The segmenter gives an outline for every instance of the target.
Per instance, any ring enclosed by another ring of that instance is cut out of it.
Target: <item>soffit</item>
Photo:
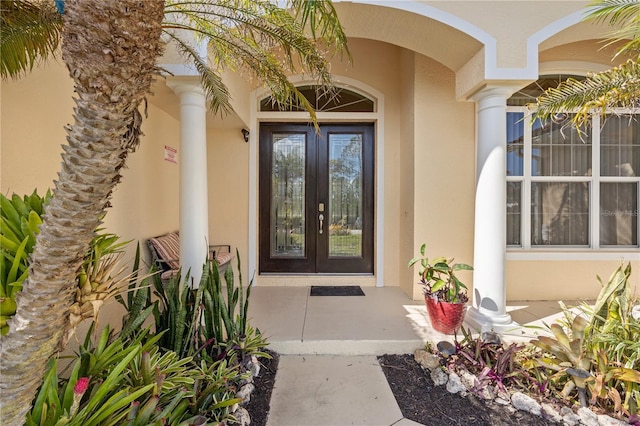
[[[606,65],[611,67],[620,63],[625,58],[619,58],[612,60],[616,53],[617,48],[620,47],[620,43],[608,47],[602,40],[583,40],[553,47],[540,52],[540,63],[549,62],[574,61],[577,62],[588,62]]]
[[[345,3],[335,3],[338,14],[348,36],[376,40],[399,46],[416,52],[436,60],[452,70],[456,71],[469,60],[482,48],[482,44],[472,37],[450,26],[424,16],[388,7],[363,4]]]

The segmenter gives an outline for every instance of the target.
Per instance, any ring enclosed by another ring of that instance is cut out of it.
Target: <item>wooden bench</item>
[[[172,277],[176,276],[180,267],[179,259],[180,253],[180,240],[178,231],[174,231],[166,234],[150,238],[147,242],[152,258],[153,262],[161,273],[161,280],[166,281]],[[234,256],[231,252],[231,245],[209,245],[209,258],[218,262],[218,270],[223,271],[227,268]]]

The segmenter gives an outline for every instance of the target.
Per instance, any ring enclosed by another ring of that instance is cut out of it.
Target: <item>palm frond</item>
[[[328,62],[319,50],[315,41],[306,37],[300,22],[286,10],[268,2],[260,2],[244,0],[198,0],[169,3],[165,9],[165,17],[164,28],[169,32],[176,30],[189,30],[208,40],[211,65],[218,70],[229,69],[233,71],[248,70],[270,90],[275,101],[282,104],[296,104],[305,108],[315,121],[315,113],[312,106],[287,78],[293,73],[301,71],[312,76],[322,85],[331,87],[331,78]],[[200,60],[200,64],[195,63],[200,73],[208,66]],[[189,46],[183,44],[180,48],[189,53]],[[192,48],[189,57],[197,58]],[[324,25],[326,21],[315,21]],[[321,34],[330,30],[319,30]],[[215,100],[216,96],[210,96],[210,100]],[[175,33],[172,38],[177,39]]]
[[[3,0],[0,4],[0,77],[4,79],[8,77],[17,78],[32,69],[36,63],[46,59],[54,53],[58,47],[63,23],[62,18],[52,2],[24,0]]]
[[[308,22],[313,39],[321,38],[335,48],[339,54],[346,53],[351,60],[351,58],[347,43],[347,38],[343,28],[339,20],[335,9],[332,2],[324,0],[292,0],[291,5],[297,18],[302,26],[306,27]]]
[[[594,74],[583,80],[568,79],[556,88],[551,88],[544,92],[537,100],[535,118],[546,119],[556,114],[569,111],[576,112],[572,122],[578,126],[582,126],[588,121],[589,115],[595,112],[605,113],[612,108],[636,108],[640,101],[640,63],[636,60],[630,60],[621,65],[600,73]]]
[[[220,75],[210,68],[206,61],[201,58],[197,51],[184,40],[174,35],[173,33],[164,31],[176,44],[181,52],[192,60],[197,70],[201,77],[201,82],[206,94],[207,99],[209,102],[209,107],[215,114],[220,113],[223,115],[232,112],[232,107],[230,101],[230,94]]]
[[[611,32],[607,34],[608,41],[607,46],[615,44],[622,43],[622,47],[618,48],[617,56],[622,54],[640,51],[640,2],[637,0],[596,0],[589,7],[585,19],[601,23],[606,23],[614,28]]]

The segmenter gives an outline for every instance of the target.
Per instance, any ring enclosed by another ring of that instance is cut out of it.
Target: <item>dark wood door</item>
[[[262,124],[260,128],[259,195],[259,269],[261,273],[373,273],[374,187],[374,155],[373,124],[321,124],[319,134],[311,124]]]

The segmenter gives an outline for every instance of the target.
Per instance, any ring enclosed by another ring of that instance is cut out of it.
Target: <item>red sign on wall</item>
[[[172,163],[177,164],[177,149],[173,148],[169,146],[165,145],[164,150],[164,160]]]

